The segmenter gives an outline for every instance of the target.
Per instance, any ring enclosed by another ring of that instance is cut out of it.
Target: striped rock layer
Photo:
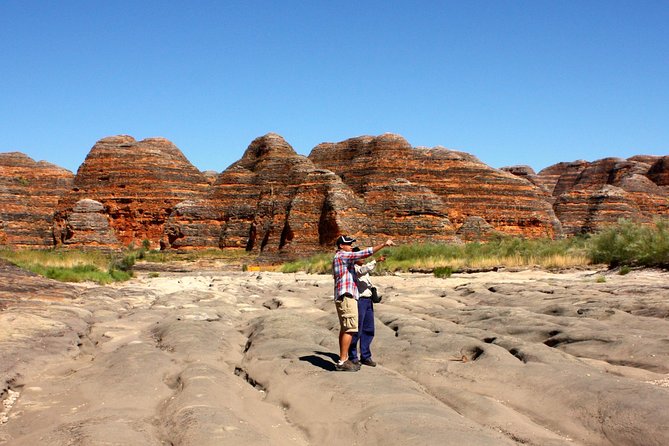
[[[84,246],[91,245],[115,248],[132,244],[138,245],[147,239],[152,247],[157,247],[164,238],[164,226],[176,205],[186,200],[202,198],[210,186],[205,176],[189,162],[178,148],[164,138],[154,138],[137,141],[129,136],[116,136],[102,139],[95,144],[78,170],[72,188],[62,196],[55,210],[53,231],[56,244],[70,246]],[[101,221],[97,221],[101,230],[98,238],[81,222],[81,212],[76,209],[81,200],[93,200],[101,205],[102,209],[94,212],[106,218],[113,238]],[[89,233],[83,238],[77,234],[83,230]]]
[[[456,231],[471,217],[480,217],[494,229],[503,233],[533,237],[554,237],[561,234],[560,222],[556,218],[543,190],[529,181],[507,172],[489,167],[471,155],[442,148],[413,148],[402,136],[385,134],[378,137],[359,137],[336,143],[325,143],[314,148],[309,157],[317,166],[334,171],[364,200],[373,233],[390,235],[407,240],[431,239],[436,241],[453,239]]]
[[[0,245],[6,245],[18,247],[45,247],[54,245],[53,232],[53,214],[60,197],[73,186],[74,175],[70,171],[43,161],[37,162],[22,153],[12,152],[8,153],[0,153]]]
[[[556,164],[536,173],[528,165],[493,169],[471,155],[443,148],[414,148],[401,136],[390,134],[352,138],[336,143],[323,143],[314,148],[308,157],[299,154],[279,135],[271,133],[253,140],[240,160],[221,173],[198,171],[175,145],[162,137],[137,141],[129,136],[106,137],[96,143],[75,175],[49,163],[35,162],[21,153],[0,153],[0,245],[50,247],[54,245],[111,249],[144,244],[165,249],[242,249],[270,256],[289,256],[331,249],[337,236],[346,233],[359,239],[361,244],[372,244],[389,237],[401,242],[456,242],[488,239],[503,233],[528,237],[558,237],[599,230],[623,217],[648,224],[658,216],[669,216],[669,158],[640,155],[628,159],[608,158],[594,162],[580,161]]]
[[[615,158],[605,158],[594,162],[578,161],[571,163],[560,163],[540,171],[537,175],[538,181],[552,191],[555,214],[561,222],[566,235],[574,235],[582,233],[590,233],[616,223],[622,218],[643,223],[651,223],[659,217],[669,217],[669,157],[638,156],[627,159]]]

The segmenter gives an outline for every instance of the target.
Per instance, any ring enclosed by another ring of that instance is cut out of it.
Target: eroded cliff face
[[[279,135],[271,133],[258,138],[251,143],[240,160],[219,175],[206,198],[197,205],[179,205],[171,217],[168,226],[169,247],[178,248],[205,246],[216,246],[220,248],[242,248],[249,251],[275,255],[280,252],[312,252],[331,245],[341,232],[360,233],[366,228],[364,216],[358,211],[362,206],[355,194],[332,172],[316,168],[310,160],[300,155]],[[196,232],[201,239],[194,239]]]
[[[649,179],[659,186],[662,187],[665,193],[669,193],[669,156],[665,156],[658,159],[652,163],[647,175]]]
[[[54,242],[52,229],[53,223],[53,212],[60,196],[72,187],[74,176],[72,172],[52,164],[43,161],[37,162],[22,153],[12,152],[8,153],[0,153],[0,245],[20,247],[39,247],[52,246]]]
[[[361,244],[371,244],[390,237],[402,243],[426,241],[447,242],[486,240],[501,233],[531,237],[556,237],[596,231],[625,217],[646,225],[659,216],[669,216],[669,157],[640,155],[627,159],[607,158],[593,162],[579,161],[560,163],[536,173],[528,166],[519,165],[495,170],[469,154],[441,148],[415,148],[399,135],[362,136],[335,143],[323,143],[314,148],[308,157],[297,154],[281,136],[270,133],[251,142],[241,159],[219,174],[197,170],[174,144],[161,137],[139,141],[124,135],[105,138],[96,143],[74,177],[71,172],[16,152],[0,154],[0,245],[46,247],[56,245],[116,249],[148,240],[152,248],[174,249],[231,248],[278,256],[295,255],[331,249],[337,236],[346,233],[358,238]]]
[[[592,162],[580,161],[569,163],[560,163],[542,170],[538,175],[539,181],[548,186],[553,185],[552,191],[555,213],[562,223],[565,234],[570,235],[593,232],[615,223],[623,217],[644,224],[651,223],[656,217],[669,217],[669,188],[667,184],[669,176],[669,157],[637,156],[628,159],[614,158],[606,158]]]
[[[113,249],[132,244],[141,245],[144,240],[149,240],[151,246],[156,248],[165,236],[165,223],[177,204],[183,201],[204,198],[210,186],[206,177],[190,163],[176,146],[164,138],[153,138],[137,141],[132,137],[123,135],[105,138],[95,144],[76,174],[72,188],[64,194],[55,209],[53,233],[56,243],[69,246],[81,246],[94,245]],[[86,218],[82,218],[81,206],[82,200],[91,200],[101,204]],[[104,226],[103,219],[108,222],[108,227]]]
[[[489,167],[471,155],[442,148],[413,148],[402,136],[386,134],[377,137],[359,137],[336,143],[319,144],[308,157],[318,166],[336,172],[364,201],[369,215],[372,232],[391,235],[401,240],[430,239],[438,241],[455,240],[457,230],[471,217],[479,217],[494,229],[503,233],[533,237],[543,236],[554,237],[561,234],[561,227],[545,197],[547,193],[531,182],[507,172]]]

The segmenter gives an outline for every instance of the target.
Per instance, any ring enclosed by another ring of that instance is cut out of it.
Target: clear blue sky
[[[221,171],[240,158],[252,139],[272,131],[281,135],[301,154],[307,155],[317,143],[388,132],[402,134],[413,146],[441,146],[470,153],[493,167],[527,163],[537,171],[560,161],[594,160],[609,156],[628,157],[637,154],[669,155],[669,1],[522,0],[448,1],[206,1],[0,0],[0,152],[15,151],[76,171],[95,142],[108,135],[128,134],[139,140],[160,135],[174,142],[198,169]]]

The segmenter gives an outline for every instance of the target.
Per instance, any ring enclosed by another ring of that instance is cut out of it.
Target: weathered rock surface
[[[669,351],[666,347],[669,328],[669,279],[666,272],[643,270],[624,275],[587,271],[554,274],[538,271],[456,274],[445,280],[418,274],[375,277],[384,299],[376,308],[376,336],[371,348],[379,366],[352,373],[334,372],[338,325],[332,302],[332,278],[326,275],[246,273],[193,264],[180,273],[161,271],[159,277],[149,278],[150,265],[133,281],[109,287],[58,284],[0,265],[0,283],[10,284],[0,295],[0,391],[0,444],[65,446],[73,444],[288,445],[354,444],[579,445],[669,445]]]
[[[100,214],[109,220],[109,224],[118,243],[114,243],[105,228],[101,227],[102,231],[97,238],[92,230],[86,229],[86,243],[114,248],[131,244],[140,245],[143,240],[149,240],[152,247],[158,247],[159,242],[164,236],[164,225],[175,206],[182,201],[203,198],[210,187],[207,178],[189,162],[178,148],[164,138],[151,138],[139,141],[129,136],[116,136],[102,139],[96,143],[77,172],[72,190],[63,195],[56,210],[54,232],[56,244],[80,244],[75,240],[78,236],[71,221],[76,203],[84,199],[94,200],[102,204],[104,208]]]
[[[475,216],[467,217],[456,233],[463,242],[482,241],[488,241],[493,237],[501,235],[501,233],[495,229],[481,217]]]
[[[162,240],[161,248],[187,249],[192,248],[218,248],[223,218],[222,213],[214,203],[206,199],[187,200],[177,204],[167,220],[164,231],[165,236]]]
[[[538,174],[539,179],[554,196],[558,196],[572,189],[577,182],[581,173],[589,163],[583,160],[579,160],[571,162],[562,162],[541,170]]]
[[[104,212],[104,206],[100,202],[89,199],[82,199],[77,202],[67,216],[64,228],[64,233],[62,239],[62,244],[74,247],[79,247],[83,248],[100,246],[105,247],[114,247],[119,246],[119,242],[111,228],[110,223],[110,219]]]
[[[669,156],[665,156],[656,160],[651,166],[647,174],[648,178],[652,180],[657,185],[665,188],[664,191],[669,185]]]
[[[72,172],[49,163],[43,161],[37,162],[23,154],[16,152],[0,153],[0,245],[6,245],[20,247],[41,247],[53,245],[53,213],[59,198],[63,193],[71,188],[74,178]]]

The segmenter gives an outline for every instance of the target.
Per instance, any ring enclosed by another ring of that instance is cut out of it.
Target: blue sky
[[[198,169],[221,171],[240,158],[252,139],[272,131],[284,136],[297,152],[306,155],[320,142],[334,142],[357,136],[390,132],[402,135],[414,146],[440,146],[468,152],[493,167],[527,164],[538,170],[561,161],[594,160],[610,156],[625,158],[637,154],[669,155],[669,1],[522,0],[450,1],[204,1],[0,0],[0,152],[15,151],[76,171],[95,142],[108,135],[127,134],[139,139],[161,136],[173,141]]]

